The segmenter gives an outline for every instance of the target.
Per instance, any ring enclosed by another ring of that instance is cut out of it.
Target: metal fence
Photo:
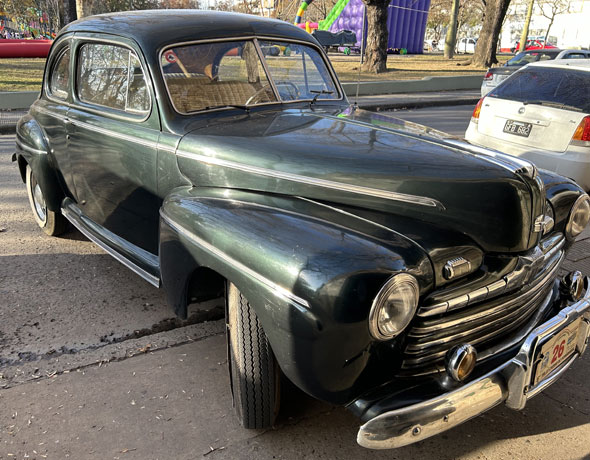
[[[27,112],[29,107],[38,98],[38,92],[0,92],[0,129],[3,133],[14,129],[19,119]]]
[[[6,127],[15,125],[18,121],[27,111],[27,109],[4,110],[0,109],[0,127]]]

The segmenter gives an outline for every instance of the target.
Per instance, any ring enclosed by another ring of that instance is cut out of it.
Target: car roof
[[[579,70],[586,71],[590,72],[590,59],[564,59],[562,60],[540,61],[528,64],[528,66],[537,67],[563,68],[567,68]]]
[[[134,39],[144,50],[153,49],[159,49],[167,45],[204,39],[227,38],[249,36],[258,36],[279,37],[316,43],[312,36],[304,30],[286,22],[252,15],[215,11],[190,10],[186,9],[170,10],[145,10],[103,14],[80,19],[69,24],[61,31],[60,35],[76,32],[108,33]]]

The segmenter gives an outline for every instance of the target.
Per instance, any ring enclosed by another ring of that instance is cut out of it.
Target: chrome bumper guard
[[[577,302],[563,309],[555,316],[536,328],[529,334],[515,357],[489,373],[455,390],[413,405],[383,413],[373,418],[360,427],[356,440],[361,446],[374,449],[391,449],[411,444],[441,433],[485,412],[502,402],[512,409],[519,410],[525,407],[527,400],[538,394],[558,379],[579,356],[583,355],[590,341],[590,289],[588,289],[583,298]],[[535,385],[533,383],[535,368],[540,359],[540,350],[545,343],[582,316],[575,352],[564,363]]]

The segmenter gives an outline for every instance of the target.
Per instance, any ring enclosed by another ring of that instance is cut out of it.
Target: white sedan
[[[515,73],[478,102],[465,135],[469,143],[494,149],[530,160],[541,168],[553,171],[573,179],[586,190],[590,189],[590,61],[581,60],[539,62],[527,65]]]

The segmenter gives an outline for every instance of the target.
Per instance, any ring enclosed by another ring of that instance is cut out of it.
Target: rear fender
[[[62,200],[64,195],[51,162],[50,151],[50,147],[44,132],[38,123],[31,115],[27,114],[18,122],[16,131],[17,135],[16,143],[17,149],[16,154],[21,177],[25,182],[25,175],[26,165],[30,166],[37,181],[42,189],[48,210],[59,212]]]
[[[341,403],[350,400],[352,388],[367,364],[371,339],[368,329],[368,315],[374,297],[385,281],[396,272],[406,271],[417,276],[423,293],[433,285],[432,266],[424,252],[408,239],[388,229],[322,204],[297,197],[283,197],[226,189],[182,188],[174,191],[164,202],[161,210],[160,257],[162,282],[177,313],[186,315],[186,290],[192,275],[199,266],[210,269],[236,285],[249,301],[256,312],[283,372],[300,388],[318,398]]]

